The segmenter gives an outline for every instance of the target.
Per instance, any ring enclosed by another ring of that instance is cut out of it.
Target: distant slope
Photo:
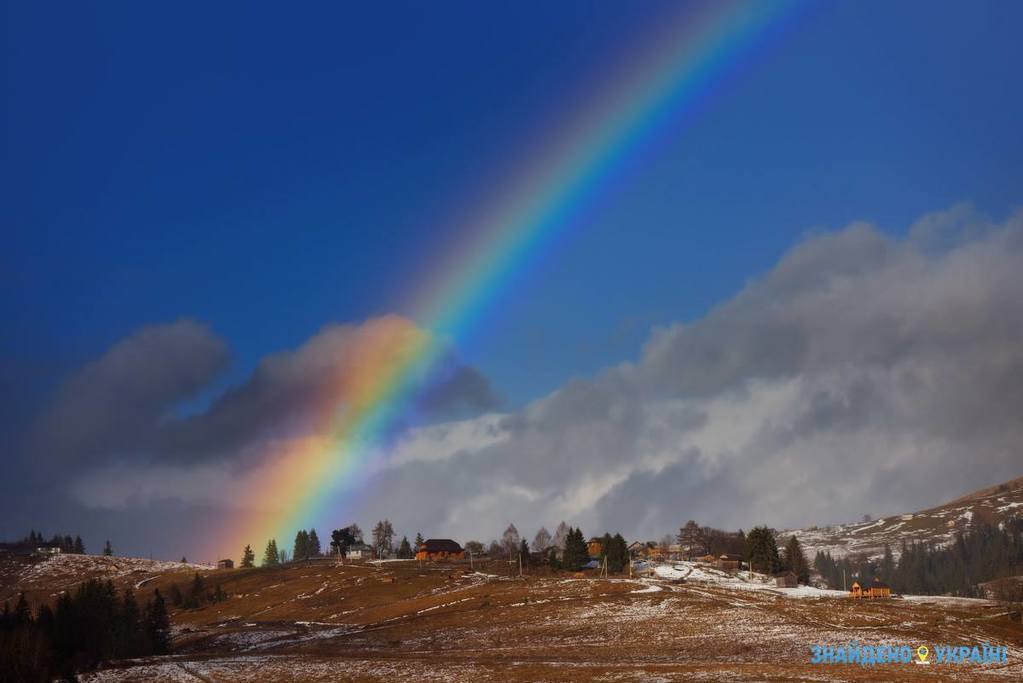
[[[862,554],[872,557],[881,557],[885,542],[889,543],[896,558],[902,542],[921,541],[941,545],[951,542],[957,532],[983,522],[996,525],[1011,517],[1023,515],[1023,476],[1002,484],[982,489],[939,506],[918,512],[893,516],[871,521],[779,532],[779,537],[797,536],[803,545],[806,555],[811,560],[818,551],[830,552],[836,559],[847,555]]]

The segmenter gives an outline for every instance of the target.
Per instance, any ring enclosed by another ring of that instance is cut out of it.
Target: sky
[[[280,442],[318,436],[328,392],[321,379],[365,367],[367,348],[432,333],[446,339],[445,368],[415,395],[416,421],[399,423],[355,477],[358,491],[308,519],[322,531],[356,521],[365,529],[386,515],[400,534],[491,539],[513,521],[525,535],[564,519],[589,531],[657,539],[691,518],[728,528],[828,523],[917,509],[1020,474],[1023,390],[1023,182],[1023,46],[1016,35],[1023,11],[1016,3],[802,2],[739,49],[690,102],[641,139],[572,220],[519,264],[471,330],[429,328],[412,303],[462,236],[480,228],[463,218],[484,199],[515,182],[522,160],[542,150],[573,112],[584,111],[665,23],[700,11],[700,3],[516,3],[514,8],[458,1],[444,5],[198,5],[0,5],[0,223],[4,247],[0,252],[0,463],[14,490],[0,498],[0,537],[59,531],[135,554],[204,559],[241,551],[200,529],[264,505]]]

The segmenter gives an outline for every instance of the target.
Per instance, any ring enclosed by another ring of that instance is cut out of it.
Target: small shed
[[[785,572],[775,576],[776,587],[798,587],[798,578],[793,572]]]
[[[234,569],[234,563],[232,559],[222,559],[217,561],[217,569]]]
[[[741,567],[741,556],[732,554],[722,554],[713,562],[716,569],[727,571],[738,571]]]

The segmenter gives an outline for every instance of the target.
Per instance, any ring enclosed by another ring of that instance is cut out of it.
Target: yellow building
[[[852,585],[850,591],[850,597],[855,598],[891,598],[891,592],[890,587],[875,577],[869,585],[862,585],[856,580]]]

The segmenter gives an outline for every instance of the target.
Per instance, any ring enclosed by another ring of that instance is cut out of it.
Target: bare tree
[[[504,532],[501,539],[501,545],[503,550],[507,557],[514,558],[519,550],[521,539],[517,530],[514,524],[510,524]]]
[[[686,558],[691,559],[697,549],[701,548],[702,544],[702,532],[697,522],[690,520],[680,530],[678,537],[678,541],[686,553]]]
[[[551,535],[544,526],[537,531],[532,544],[532,548],[534,552],[541,553],[547,550],[547,549],[551,544]]]
[[[551,542],[552,545],[562,550],[564,549],[567,537],[570,527],[562,520],[557,527],[553,538]]]

